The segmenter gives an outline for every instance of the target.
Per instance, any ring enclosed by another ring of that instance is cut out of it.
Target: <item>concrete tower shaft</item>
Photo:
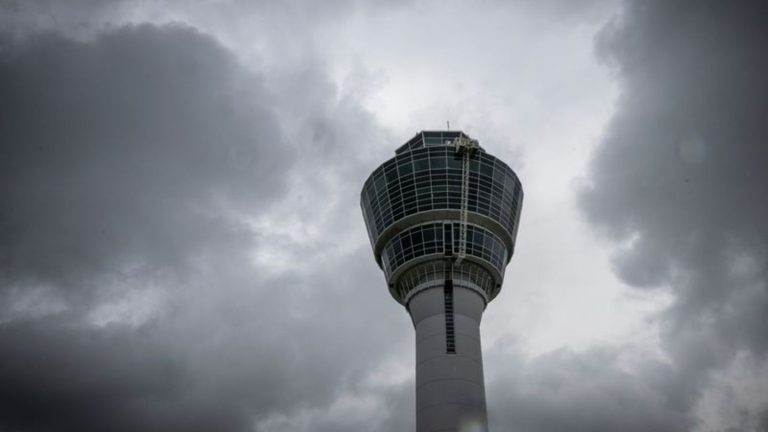
[[[477,432],[486,430],[486,407],[479,325],[486,302],[475,289],[467,289],[461,284],[448,281],[444,285],[422,290],[410,299],[408,306],[416,334],[416,369],[417,431],[450,431]]]
[[[523,195],[521,185],[516,175],[507,165],[485,152],[476,142],[460,131],[423,131],[397,149],[395,157],[385,162],[368,177],[361,194],[361,206],[376,260],[384,272],[391,295],[409,310],[416,332],[417,431],[486,431],[487,427],[479,325],[485,307],[500,291],[506,266],[513,255]]]

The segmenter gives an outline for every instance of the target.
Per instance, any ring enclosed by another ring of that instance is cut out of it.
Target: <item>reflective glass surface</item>
[[[467,137],[459,131],[425,132],[418,134],[398,149],[395,156],[378,167],[368,178],[361,193],[361,205],[371,244],[381,252],[380,261],[392,293],[402,303],[410,291],[418,286],[451,277],[456,281],[464,281],[486,293],[488,301],[498,293],[505,268],[513,252],[506,245],[514,246],[523,196],[521,184],[514,172],[505,164],[479,148],[471,158],[469,164],[467,208],[469,212],[490,218],[506,229],[504,233],[482,220],[474,220],[467,225],[466,255],[485,264],[465,260],[456,265],[459,231],[458,212],[462,204],[462,156],[456,153],[452,141],[459,136]],[[408,225],[398,224],[396,230],[387,232],[386,244],[377,244],[382,233],[406,217],[433,210],[457,210],[453,213],[434,215],[440,220],[413,219]],[[482,265],[488,265],[496,270],[495,277],[490,270]]]
[[[388,280],[393,272],[400,266],[409,261],[423,256],[435,254],[442,256],[449,250],[450,256],[458,253],[459,224],[454,222],[437,222],[418,225],[401,232],[390,240],[382,252],[382,265]],[[490,263],[500,274],[504,274],[504,268],[507,262],[507,251],[501,239],[491,232],[481,227],[473,225],[467,225],[467,255],[481,258]],[[447,246],[445,240],[445,227],[446,223],[452,232],[452,240]]]
[[[461,186],[462,166],[460,156],[456,155],[452,147],[443,145],[436,147],[424,147],[401,153],[383,164],[373,172],[366,182],[361,195],[361,204],[372,245],[387,227],[405,217],[422,211],[438,209],[461,209]],[[468,210],[495,219],[515,237],[522,198],[522,188],[514,172],[505,164],[489,154],[481,151],[470,162]]]

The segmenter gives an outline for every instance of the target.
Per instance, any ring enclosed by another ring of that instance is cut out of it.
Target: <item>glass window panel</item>
[[[413,167],[411,162],[410,159],[408,159],[398,163],[398,170],[401,176],[411,174],[413,171]]]
[[[435,237],[435,230],[431,227],[422,232],[422,235],[424,243],[434,245],[438,244],[438,240]]]
[[[449,157],[447,162],[448,164],[448,168],[449,168],[460,171],[462,170],[462,162],[463,162],[461,157]]]
[[[385,170],[385,174],[387,183],[391,187],[392,184],[396,184],[398,175],[396,170],[393,166],[392,168]]]
[[[418,245],[422,244],[422,232],[417,229],[411,233],[411,240],[414,245]]]
[[[486,162],[484,162],[480,164],[480,173],[485,176],[491,177],[493,174],[493,167]]]
[[[437,156],[433,156],[430,160],[430,164],[433,170],[436,169],[442,169],[446,168],[446,159],[443,155],[439,155]]]
[[[414,160],[413,165],[414,165],[414,169],[416,172],[423,171],[427,171],[429,168],[429,160],[427,159],[421,159],[419,160]]]

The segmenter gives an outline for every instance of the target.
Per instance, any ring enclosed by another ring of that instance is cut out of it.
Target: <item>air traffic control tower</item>
[[[513,253],[523,197],[521,182],[506,164],[484,151],[476,141],[459,131],[422,131],[396,150],[396,155],[376,169],[365,182],[361,195],[361,206],[376,261],[384,272],[390,293],[410,314],[416,333],[416,432],[471,432],[488,431],[479,326],[485,306],[500,293],[505,269]]]

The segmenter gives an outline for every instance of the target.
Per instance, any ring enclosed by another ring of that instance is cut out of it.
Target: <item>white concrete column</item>
[[[407,302],[416,332],[416,410],[417,432],[487,432],[487,422],[485,395],[479,327],[485,303],[481,295],[474,291],[457,285],[451,288],[452,292],[453,312],[453,336],[455,353],[451,353],[450,338],[450,317],[446,316],[446,296],[445,287],[434,287],[417,293]]]

